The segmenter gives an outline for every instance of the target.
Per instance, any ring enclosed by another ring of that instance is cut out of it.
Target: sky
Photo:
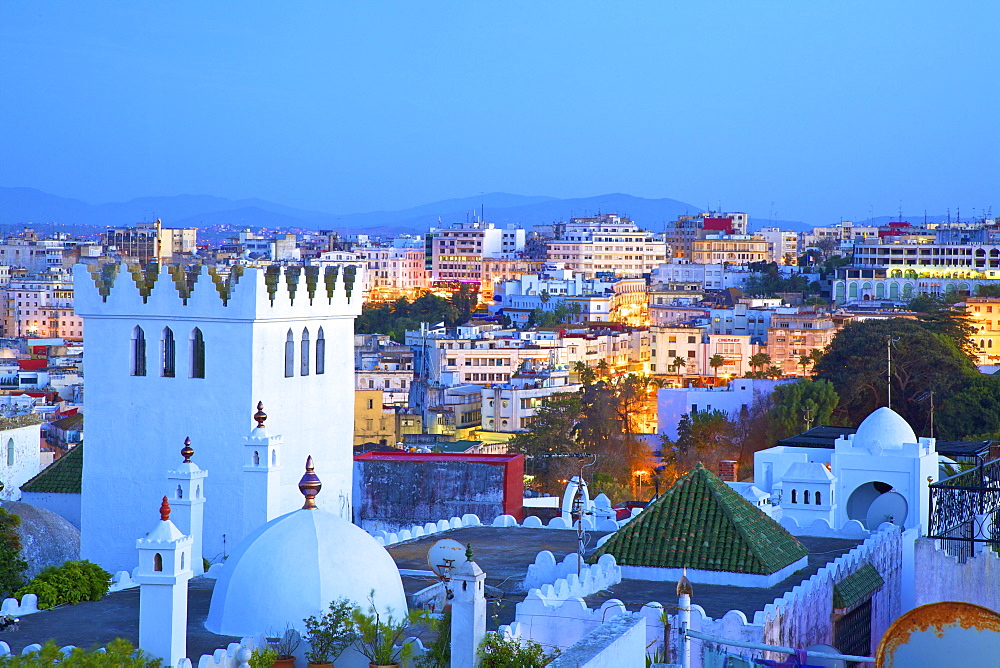
[[[258,197],[290,206],[340,213],[398,209],[485,191],[576,198],[619,192],[819,224],[897,213],[1000,210],[1000,60],[997,37],[1000,2],[980,2],[744,2],[226,2],[114,2],[80,3],[3,0],[0,4],[0,185],[28,187],[96,203],[159,195],[204,194],[235,198]]]

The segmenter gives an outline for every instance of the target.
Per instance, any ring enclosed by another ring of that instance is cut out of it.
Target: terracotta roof
[[[83,427],[84,417],[83,413],[75,413],[63,417],[50,423],[52,427],[65,430],[82,430]]]
[[[759,574],[771,574],[807,555],[809,550],[782,527],[699,463],[658,499],[645,508],[638,516],[613,535],[591,558],[596,559],[605,553],[613,555],[620,565],[671,568],[689,567],[694,569]]]
[[[834,585],[833,594],[833,608],[847,608],[863,600],[884,584],[884,580],[871,563],[867,563],[840,582]]]
[[[74,447],[20,487],[22,492],[52,493],[60,493],[77,494],[81,493],[81,487],[83,464],[83,444]]]

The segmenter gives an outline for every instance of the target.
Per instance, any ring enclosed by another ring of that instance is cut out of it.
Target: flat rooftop
[[[816,573],[822,567],[859,545],[863,541],[799,536],[798,540],[809,550],[808,565],[769,589],[693,583],[692,603],[701,606],[711,618],[718,619],[731,610],[741,610],[751,622],[753,615],[796,586]],[[666,606],[674,605],[677,598],[675,581],[656,582],[627,579],[607,590],[585,598],[589,607],[599,607],[606,599],[615,598],[621,600],[629,611],[637,611],[647,602],[657,601]]]

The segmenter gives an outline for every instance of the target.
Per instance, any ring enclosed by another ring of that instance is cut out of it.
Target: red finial
[[[257,428],[264,428],[264,423],[267,418],[266,412],[264,414],[262,401],[259,401],[257,405],[257,411],[253,417],[257,424]]]
[[[171,509],[168,500],[167,496],[163,496],[160,508],[160,513],[161,521],[168,521],[170,516]]]

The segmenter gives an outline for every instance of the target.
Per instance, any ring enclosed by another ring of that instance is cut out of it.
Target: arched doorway
[[[847,501],[846,510],[848,519],[857,520],[870,530],[877,528],[867,526],[870,510],[878,498],[890,493],[894,494],[892,485],[879,481],[872,481],[858,486],[850,495]],[[895,513],[893,517],[893,522],[901,526],[905,523],[906,513],[905,508]]]

